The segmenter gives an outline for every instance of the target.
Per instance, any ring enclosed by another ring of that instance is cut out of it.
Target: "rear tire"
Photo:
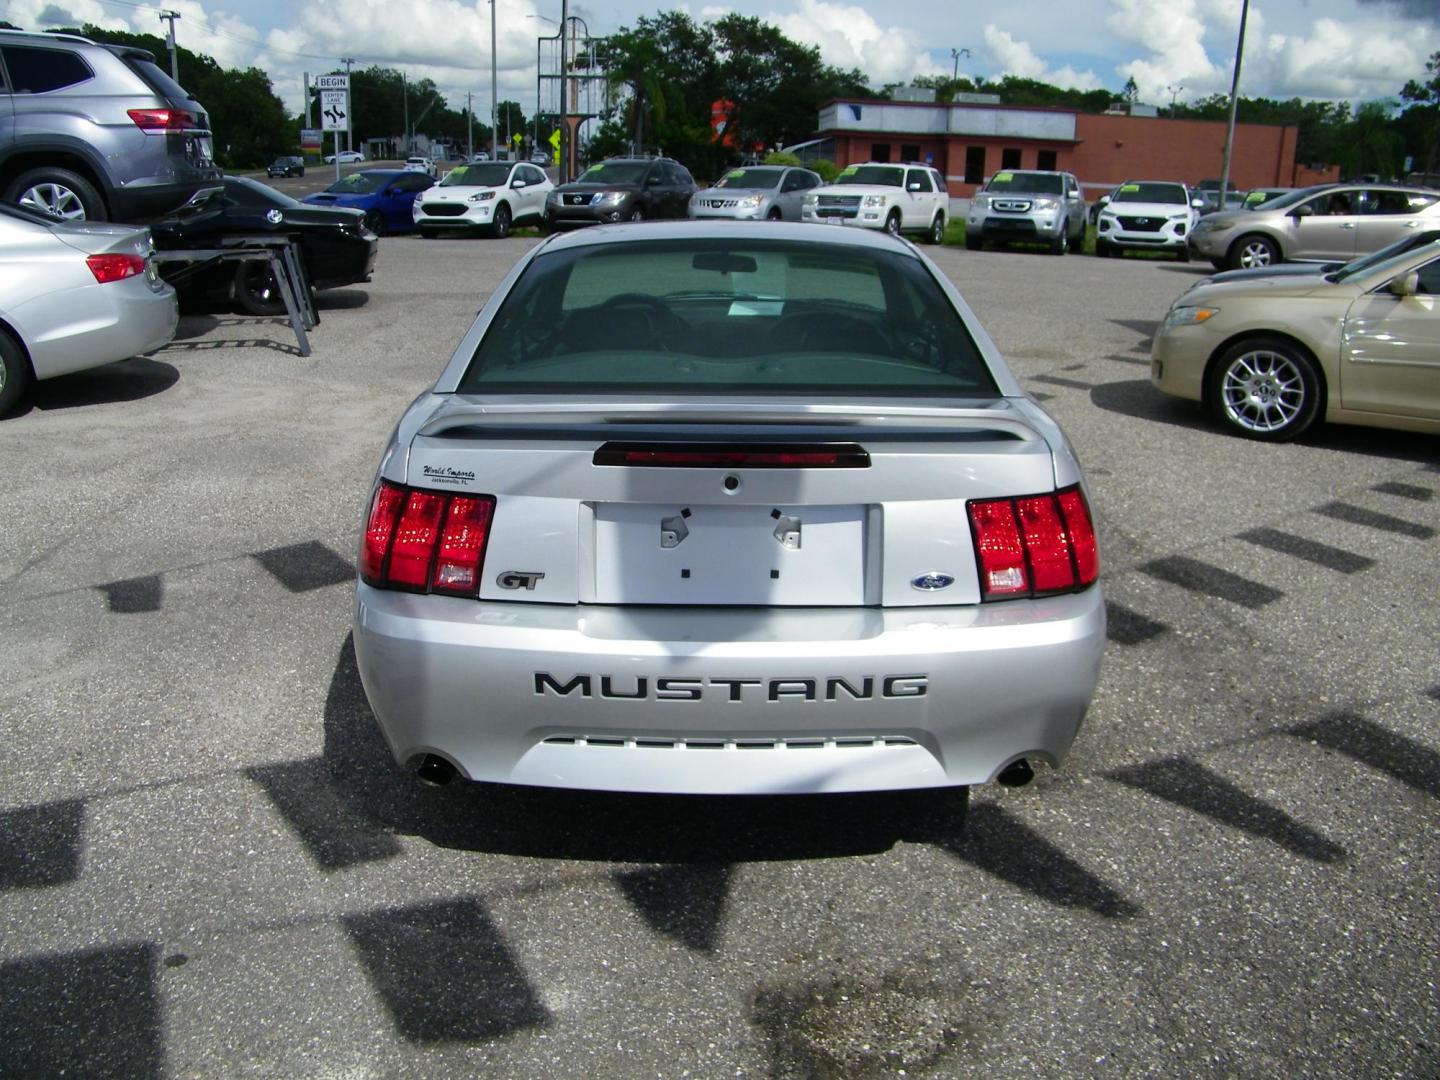
[[[25,397],[33,377],[29,361],[19,343],[7,332],[0,330],[0,417],[9,414]]]
[[[5,193],[5,201],[40,211],[59,220],[81,221],[108,221],[109,216],[103,200],[94,186],[83,177],[69,170],[56,167],[38,167],[23,172],[12,181]]]
[[[945,236],[945,223],[944,214],[937,214],[924,238],[927,243],[933,245],[943,245]]]
[[[245,260],[237,266],[234,286],[235,300],[247,313],[258,316],[274,316],[286,313],[286,307],[276,279],[268,263],[255,260]]]
[[[1268,237],[1258,234],[1252,234],[1239,238],[1228,251],[1227,265],[1231,269],[1261,268],[1277,264],[1282,261],[1281,253],[1277,244]]]

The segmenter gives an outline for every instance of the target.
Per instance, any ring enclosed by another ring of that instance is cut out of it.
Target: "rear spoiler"
[[[606,407],[591,403],[537,402],[506,404],[456,404],[445,407],[421,426],[416,436],[435,437],[462,430],[483,430],[494,437],[531,438],[619,437],[624,430],[654,434],[659,428],[674,436],[699,441],[721,438],[733,439],[737,428],[755,428],[772,431],[766,438],[834,436],[842,431],[903,440],[1045,441],[1024,418],[1004,415],[995,407],[952,407],[858,404],[809,404],[793,407],[772,404],[620,403]]]

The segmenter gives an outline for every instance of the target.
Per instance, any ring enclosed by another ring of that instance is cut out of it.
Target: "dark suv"
[[[38,209],[58,218],[144,222],[170,212],[221,187],[221,170],[214,164],[208,118],[199,103],[157,66],[151,53],[135,47],[102,45],[75,35],[35,33],[0,30],[0,196],[6,201]]]
[[[267,168],[268,177],[303,177],[305,173],[305,163],[303,157],[295,156],[281,156],[272,161]]]
[[[591,166],[574,181],[556,188],[547,195],[544,223],[548,228],[561,228],[624,221],[638,221],[650,218],[686,218],[690,198],[699,188],[687,169],[669,158],[613,158]]]

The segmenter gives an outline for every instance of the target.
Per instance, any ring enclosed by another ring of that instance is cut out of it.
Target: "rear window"
[[[44,93],[75,85],[93,77],[92,71],[78,55],[65,50],[19,46],[4,46],[3,53],[13,93]]]
[[[194,101],[193,96],[176,82],[163,70],[151,60],[133,54],[121,56],[122,61],[146,83],[159,96],[178,101]]]
[[[629,392],[996,397],[997,389],[975,343],[952,304],[925,266],[910,254],[809,241],[692,239],[631,242],[556,251],[537,256],[509,293],[472,358],[458,390],[463,393],[524,393]]]

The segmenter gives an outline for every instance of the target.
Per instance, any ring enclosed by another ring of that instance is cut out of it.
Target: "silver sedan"
[[[118,224],[56,221],[22,209],[0,206],[0,416],[20,403],[33,379],[44,379],[121,360],[160,348],[172,340],[179,318],[175,291],[157,276],[149,230]]]
[[[912,245],[878,232],[787,224],[685,222],[610,226],[552,238],[528,252],[485,305],[432,388],[403,413],[380,462],[365,523],[353,624],[357,660],[367,695],[396,759],[430,778],[656,793],[773,794],[939,788],[953,794],[989,780],[1023,784],[1036,760],[1056,766],[1065,757],[1095,690],[1106,631],[1097,546],[1080,465],[1058,426],[1020,387],[950,280]]]
[[[688,216],[692,218],[722,218],[738,220],[800,221],[804,194],[823,183],[819,175],[804,168],[780,166],[751,166],[731,170],[711,187],[697,192],[689,199]]]

